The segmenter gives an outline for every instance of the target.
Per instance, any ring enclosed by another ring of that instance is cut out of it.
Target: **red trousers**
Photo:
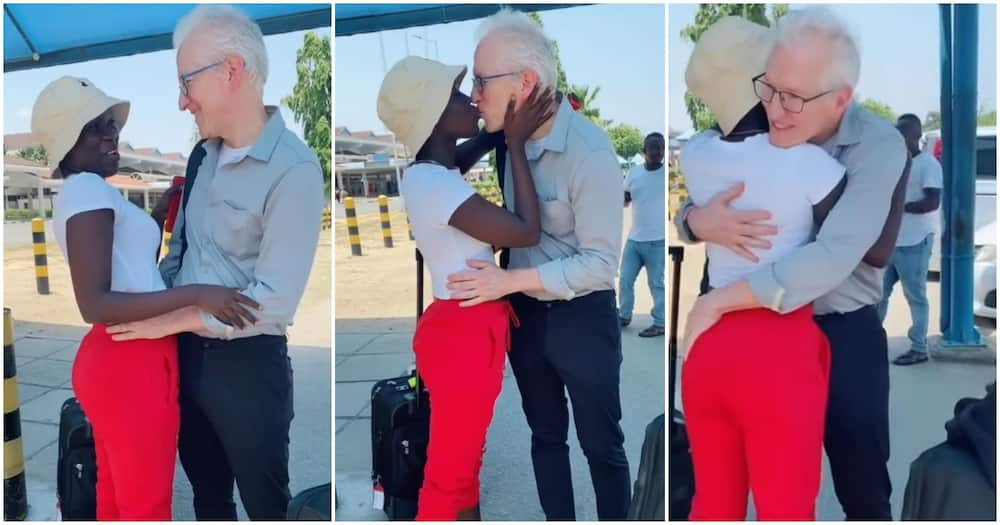
[[[414,338],[414,348],[418,368],[431,396],[430,439],[423,483],[418,500],[418,521],[447,521],[456,519],[459,511],[476,506],[479,502],[479,477],[488,429],[493,417],[495,404],[501,391],[507,351],[510,345],[510,324],[517,321],[507,300],[495,301],[467,308],[459,307],[459,301],[436,299],[419,320]]]
[[[173,484],[179,427],[179,383],[176,339],[172,336],[163,339],[114,342],[103,325],[95,325],[83,340],[73,366],[72,385],[82,407],[93,427],[97,462],[97,519],[103,521],[117,520],[138,521],[171,521]]]
[[[830,363],[829,342],[814,321],[812,307],[808,306],[782,316],[764,308],[727,314],[696,341],[683,368],[682,393],[694,467],[696,488],[690,520],[737,521],[746,519],[748,490],[752,491],[758,520],[814,520],[816,501],[820,487],[824,430]]]

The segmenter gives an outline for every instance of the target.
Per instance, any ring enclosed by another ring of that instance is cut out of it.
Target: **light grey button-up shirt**
[[[893,191],[905,167],[907,152],[902,136],[890,123],[853,103],[846,112],[835,136],[820,146],[846,167],[847,183],[844,193],[826,218],[814,241],[798,248],[780,261],[763,266],[749,277],[748,281],[756,298],[762,304],[780,313],[792,311],[812,302],[816,314],[847,313],[880,302],[882,295],[882,270],[862,262],[862,258],[878,239],[888,216]],[[686,207],[693,205],[688,200],[676,218],[681,239],[691,243],[690,233],[682,223]],[[808,166],[803,166],[802,176],[809,176]]]
[[[607,135],[583,115],[576,113],[565,98],[559,106],[552,131],[529,150],[528,159],[540,204],[542,233],[539,244],[533,247],[510,249],[509,269],[538,267],[544,292],[528,294],[539,300],[567,300],[601,290],[613,290],[621,249],[623,221],[623,178],[614,149]],[[509,209],[514,210],[515,197],[509,153],[505,170],[504,199]]]
[[[240,330],[228,327],[210,315],[202,313],[208,330],[203,336],[225,339],[242,338],[261,334],[284,335],[293,318],[304,291],[317,248],[322,211],[325,204],[322,170],[314,152],[287,128],[277,107],[267,106],[269,120],[257,140],[244,158],[218,167],[221,139],[209,139],[203,146],[207,152],[200,166],[186,209],[179,212],[168,254],[161,263],[160,269],[166,285],[208,284],[239,288],[263,307],[256,325]],[[181,262],[181,228],[185,228],[189,246]]]

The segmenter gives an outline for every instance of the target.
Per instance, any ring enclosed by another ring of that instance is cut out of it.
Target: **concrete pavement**
[[[86,328],[72,326],[17,322],[15,313],[15,353],[17,366],[29,507],[27,521],[57,521],[56,497],[57,446],[59,409],[66,399],[73,396],[71,381],[72,364],[81,338],[86,334]],[[290,346],[289,351],[294,373],[294,403],[295,417],[292,422],[290,441],[290,487],[292,494],[330,480],[330,427],[330,347]],[[174,505],[174,520],[194,521],[193,500],[190,485],[178,461],[175,474]],[[241,503],[237,504],[241,520],[248,519]]]
[[[336,487],[339,498],[336,520],[366,521],[385,520],[384,513],[372,509],[371,491],[370,390],[375,381],[404,373],[413,363],[411,344],[415,323],[413,318],[338,319],[336,323]],[[544,519],[536,492],[530,457],[530,433],[523,414],[517,385],[508,366],[487,442],[487,449],[481,476],[483,517],[487,520],[509,520],[540,521]],[[651,324],[649,312],[652,303],[643,269],[636,282],[636,306],[632,325],[622,331],[623,363],[621,373],[622,426],[632,479],[636,478],[646,425],[654,417],[664,412],[664,371],[665,341],[663,337],[647,339],[637,337],[637,333]],[[569,440],[577,520],[597,520],[596,505],[588,468],[572,424]]]

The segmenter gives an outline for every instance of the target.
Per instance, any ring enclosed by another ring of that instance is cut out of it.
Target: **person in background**
[[[665,140],[661,133],[654,132],[645,137],[643,149],[646,163],[632,167],[625,181],[625,207],[632,206],[632,224],[622,257],[619,286],[619,319],[623,328],[631,324],[634,301],[634,285],[640,269],[646,268],[647,280],[654,303],[652,311],[652,325],[638,333],[639,337],[650,337],[663,336],[665,332],[665,296],[664,281],[665,259],[665,227],[664,218],[666,193],[665,189],[666,181],[664,164]]]
[[[883,297],[879,307],[880,318],[884,322],[895,283],[900,282],[911,313],[912,323],[908,333],[910,349],[893,360],[893,364],[905,366],[928,361],[928,344],[929,308],[927,297],[927,274],[931,252],[941,219],[939,212],[943,181],[941,164],[931,155],[920,152],[919,142],[922,132],[922,125],[918,117],[912,114],[904,114],[898,118],[897,126],[913,159],[911,171],[906,190],[906,204],[897,242],[883,278]]]

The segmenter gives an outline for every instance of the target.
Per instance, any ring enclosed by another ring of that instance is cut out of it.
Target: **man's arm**
[[[758,303],[781,313],[792,311],[831,291],[848,277],[879,237],[888,216],[894,190],[905,168],[907,155],[902,138],[897,134],[888,134],[858,145],[841,160],[847,165],[849,174],[848,182],[843,195],[822,226],[815,241],[798,248],[779,261],[759,269],[749,276],[748,283]]]
[[[537,267],[540,282],[547,292],[566,300],[572,299],[580,291],[595,289],[613,280],[617,272],[622,236],[623,212],[619,199],[623,191],[620,169],[613,154],[601,150],[586,156],[576,168],[569,191],[569,198],[575,221],[574,233],[579,243],[578,254],[565,258],[547,262]]]
[[[478,161],[492,150],[496,148],[498,144],[504,140],[504,134],[502,130],[493,133],[489,133],[483,130],[476,136],[458,145],[456,149],[456,165],[463,174],[469,171]]]
[[[695,206],[692,200],[688,196],[682,203],[679,210],[674,217],[674,223],[680,240],[687,244],[695,244],[701,242],[691,231],[687,222],[688,215]]]
[[[271,324],[286,325],[291,322],[302,296],[311,271],[319,238],[321,217],[324,204],[323,178],[318,165],[311,162],[303,162],[292,167],[272,190],[265,206],[261,244],[251,284],[242,293],[261,305],[257,324]],[[203,313],[206,328],[216,338],[232,339],[256,334],[256,328],[234,329]]]
[[[897,184],[892,196],[892,202],[888,216],[879,238],[869,251],[865,255],[863,259],[865,263],[877,268],[884,268],[888,263],[894,250],[902,219],[907,182],[910,174],[911,158],[907,153],[907,161],[903,174]]]
[[[942,192],[942,188],[923,188],[924,197],[918,201],[910,202],[905,204],[905,212],[915,214],[924,214],[932,212],[939,208]]]

